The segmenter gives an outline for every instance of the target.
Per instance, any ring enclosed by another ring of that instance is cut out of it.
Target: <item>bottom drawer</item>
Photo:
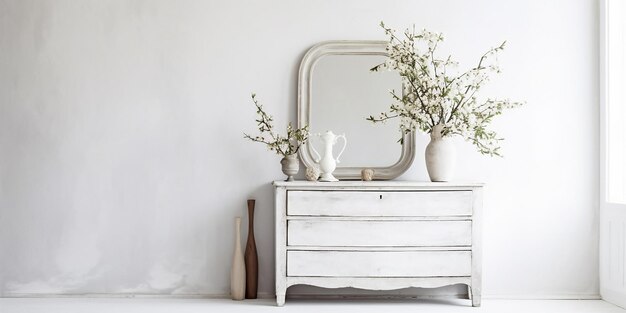
[[[287,276],[341,277],[423,277],[446,276],[471,276],[471,251],[465,251],[287,251]]]

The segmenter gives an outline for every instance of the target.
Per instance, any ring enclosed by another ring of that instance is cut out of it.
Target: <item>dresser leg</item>
[[[480,307],[481,305],[481,293],[479,288],[471,287],[469,287],[469,292],[473,307]]]
[[[281,307],[282,306],[285,304],[285,294],[277,294],[276,297],[277,306]]]

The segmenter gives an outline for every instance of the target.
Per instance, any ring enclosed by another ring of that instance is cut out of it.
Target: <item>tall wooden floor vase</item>
[[[247,200],[248,210],[248,234],[246,247],[244,256],[246,271],[246,286],[245,299],[257,299],[258,275],[258,259],[256,246],[254,232],[254,218],[255,200],[252,199]]]

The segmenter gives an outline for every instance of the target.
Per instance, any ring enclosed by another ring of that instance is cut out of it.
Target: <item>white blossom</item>
[[[381,21],[381,26],[390,39],[386,49],[389,55],[385,62],[372,68],[372,72],[384,69],[398,72],[402,79],[404,92],[390,91],[394,101],[388,112],[381,113],[378,118],[371,116],[367,119],[373,122],[380,122],[392,118],[401,118],[400,128],[405,134],[416,129],[430,134],[436,125],[442,125],[442,136],[459,135],[474,144],[482,154],[499,155],[499,139],[495,132],[487,129],[493,118],[501,114],[504,109],[517,107],[523,103],[508,100],[494,99],[481,100],[477,99],[477,93],[489,79],[491,73],[499,73],[500,69],[497,63],[497,53],[503,50],[505,43],[484,53],[476,66],[462,73],[458,72],[459,63],[449,57],[441,58],[436,54],[436,49],[444,39],[443,34],[424,30],[417,32],[408,29],[401,35],[397,35],[395,31],[386,27]]]

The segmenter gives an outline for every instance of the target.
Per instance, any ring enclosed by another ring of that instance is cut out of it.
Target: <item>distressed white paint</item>
[[[287,251],[287,276],[299,277],[375,277],[379,278],[394,277],[412,277],[471,276],[471,251],[357,251],[351,251]],[[385,285],[384,281],[379,284]]]
[[[471,191],[431,191],[416,193],[385,191],[371,189],[365,192],[343,191],[336,190],[330,191],[315,191],[311,192],[294,190],[287,193],[289,204],[288,209],[288,215],[297,216],[301,215],[320,216],[455,216],[472,215]]]
[[[395,220],[317,220],[313,219],[299,220],[290,219],[287,224],[288,234],[286,243],[290,246],[360,246],[469,246],[471,242],[471,221],[441,221],[435,220],[431,221]],[[338,232],[342,236],[337,236]]]
[[[465,184],[409,182],[349,182],[319,183],[302,181],[292,182],[275,182],[275,218],[276,284],[277,306],[284,305],[288,287],[299,284],[333,288],[346,287],[380,290],[387,290],[412,287],[438,287],[462,283],[467,285],[473,307],[481,304],[481,252],[482,184]],[[451,220],[414,220],[414,216],[428,216],[437,217],[435,209],[441,209],[442,217]],[[450,208],[461,208],[460,212],[471,215],[450,217]],[[416,241],[402,237],[423,237]],[[385,213],[369,214],[376,211]],[[425,276],[434,279],[424,280]],[[396,278],[413,278],[403,280]],[[459,247],[452,246],[460,243]]]
[[[286,227],[281,227],[278,225],[286,225],[287,221],[287,194],[285,186],[275,185],[274,192],[274,215],[275,229],[274,238],[275,264],[274,277],[287,277],[287,267],[284,261],[287,259],[287,236]],[[276,300],[278,305],[283,305],[286,297],[286,291],[289,286],[285,279],[275,279],[275,290]]]
[[[0,270],[0,293],[4,296],[20,294],[125,294],[228,295],[233,216],[244,216],[248,197],[257,198],[256,227],[260,266],[259,291],[265,294],[274,293],[273,213],[270,180],[283,179],[278,158],[263,147],[243,140],[241,131],[254,131],[254,110],[248,94],[254,91],[281,128],[289,120],[296,122],[297,68],[305,51],[319,41],[347,39],[386,40],[377,24],[381,19],[397,29],[410,25],[446,32],[445,49],[469,67],[486,48],[507,39],[507,50],[499,57],[504,71],[485,90],[485,94],[527,100],[528,104],[495,120],[494,126],[505,139],[502,159],[481,157],[469,144],[457,140],[457,179],[484,181],[484,293],[494,296],[591,298],[598,294],[597,254],[598,152],[597,63],[597,0],[490,0],[468,1],[360,0],[176,1],[154,0],[118,1],[68,1],[0,0]],[[402,180],[428,180],[422,156],[428,138],[418,134],[415,161]],[[462,294],[465,288],[453,287],[437,291],[405,290],[403,294]],[[293,293],[321,293],[319,289],[293,287]],[[335,293],[357,293],[353,290],[331,290]]]
[[[471,282],[468,289],[468,293],[474,307],[481,305],[481,300],[483,276],[483,240],[482,236],[483,228],[483,188],[473,188],[473,205],[472,228],[471,265],[472,269]]]

